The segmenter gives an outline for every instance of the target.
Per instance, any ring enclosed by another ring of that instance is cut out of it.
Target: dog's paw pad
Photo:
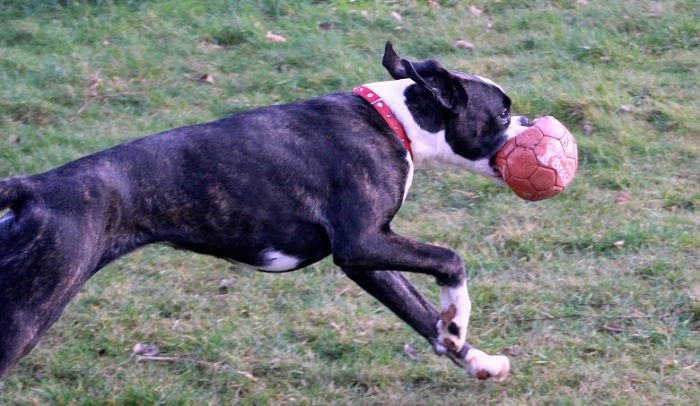
[[[465,367],[468,373],[480,380],[485,380],[493,377],[496,381],[502,381],[506,379],[510,370],[510,363],[507,357],[502,355],[491,356],[477,349],[473,348],[469,350],[465,359],[466,363]]]

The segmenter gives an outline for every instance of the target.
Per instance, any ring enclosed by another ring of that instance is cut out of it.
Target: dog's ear
[[[397,80],[410,78],[419,85],[430,91],[441,105],[456,114],[464,112],[467,108],[468,96],[459,79],[446,69],[436,60],[431,59],[420,62],[414,62],[401,58],[394,50],[391,42],[387,41],[383,58],[382,64],[393,78]]]
[[[391,42],[387,41],[385,46],[385,50],[382,62],[382,64],[392,77],[396,80],[404,79],[408,78],[405,70],[401,63],[401,58],[394,50]]]
[[[402,58],[401,63],[407,76],[419,85],[430,91],[439,103],[448,110],[456,114],[462,113],[467,110],[468,96],[459,78],[446,69],[436,60],[431,59],[421,62],[411,62]]]

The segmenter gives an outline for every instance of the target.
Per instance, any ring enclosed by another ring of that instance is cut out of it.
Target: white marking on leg
[[[257,269],[270,272],[282,272],[294,269],[300,264],[300,259],[285,254],[280,251],[270,249],[263,252],[262,255],[261,264],[256,266]]]
[[[457,287],[441,287],[440,297],[442,313],[443,315],[448,314],[451,319],[447,320],[440,319],[438,322],[438,342],[452,348],[456,351],[460,350],[465,343],[471,311],[471,303],[465,279],[465,281]],[[457,327],[460,333],[454,334],[449,331],[453,322]]]

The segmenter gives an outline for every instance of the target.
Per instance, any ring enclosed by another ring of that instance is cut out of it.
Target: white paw
[[[445,287],[441,288],[440,298],[442,311],[437,324],[438,337],[437,342],[454,351],[459,351],[464,345],[466,341],[467,332],[471,310],[471,304],[466,284],[465,282],[457,288]]]
[[[475,348],[471,348],[467,354],[463,364],[466,371],[471,375],[476,377],[481,380],[492,378],[492,377],[499,381],[505,380],[508,375],[510,368],[510,363],[507,357],[502,355],[497,355],[495,356],[489,355]]]

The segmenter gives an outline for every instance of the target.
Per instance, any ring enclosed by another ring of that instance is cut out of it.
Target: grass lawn
[[[551,200],[530,204],[474,175],[445,171],[417,172],[411,192],[394,225],[403,234],[457,249],[469,268],[473,311],[469,340],[485,352],[510,354],[513,373],[505,383],[481,382],[465,377],[448,359],[435,356],[422,339],[340,273],[329,259],[292,274],[269,275],[239,268],[222,261],[153,245],[110,264],[91,280],[33,352],[0,383],[0,405],[297,405],[454,405],[458,404],[533,405],[700,405],[700,113],[700,13],[696,0],[631,1],[275,0],[90,1],[0,0],[0,177],[39,172],[123,141],[178,126],[210,120],[257,106],[301,99],[389,78],[380,65],[384,42],[391,39],[399,53],[417,59],[436,57],[449,67],[493,78],[509,92],[516,112],[531,117],[551,114],[566,124],[579,141],[579,175],[568,191]],[[137,343],[157,346],[160,355],[184,362],[139,362],[130,354]],[[409,276],[435,302],[438,290],[430,277]],[[458,38],[472,43],[471,49],[453,46]],[[286,42],[271,41],[267,32],[284,37]],[[223,278],[232,282],[227,290],[219,289]]]

